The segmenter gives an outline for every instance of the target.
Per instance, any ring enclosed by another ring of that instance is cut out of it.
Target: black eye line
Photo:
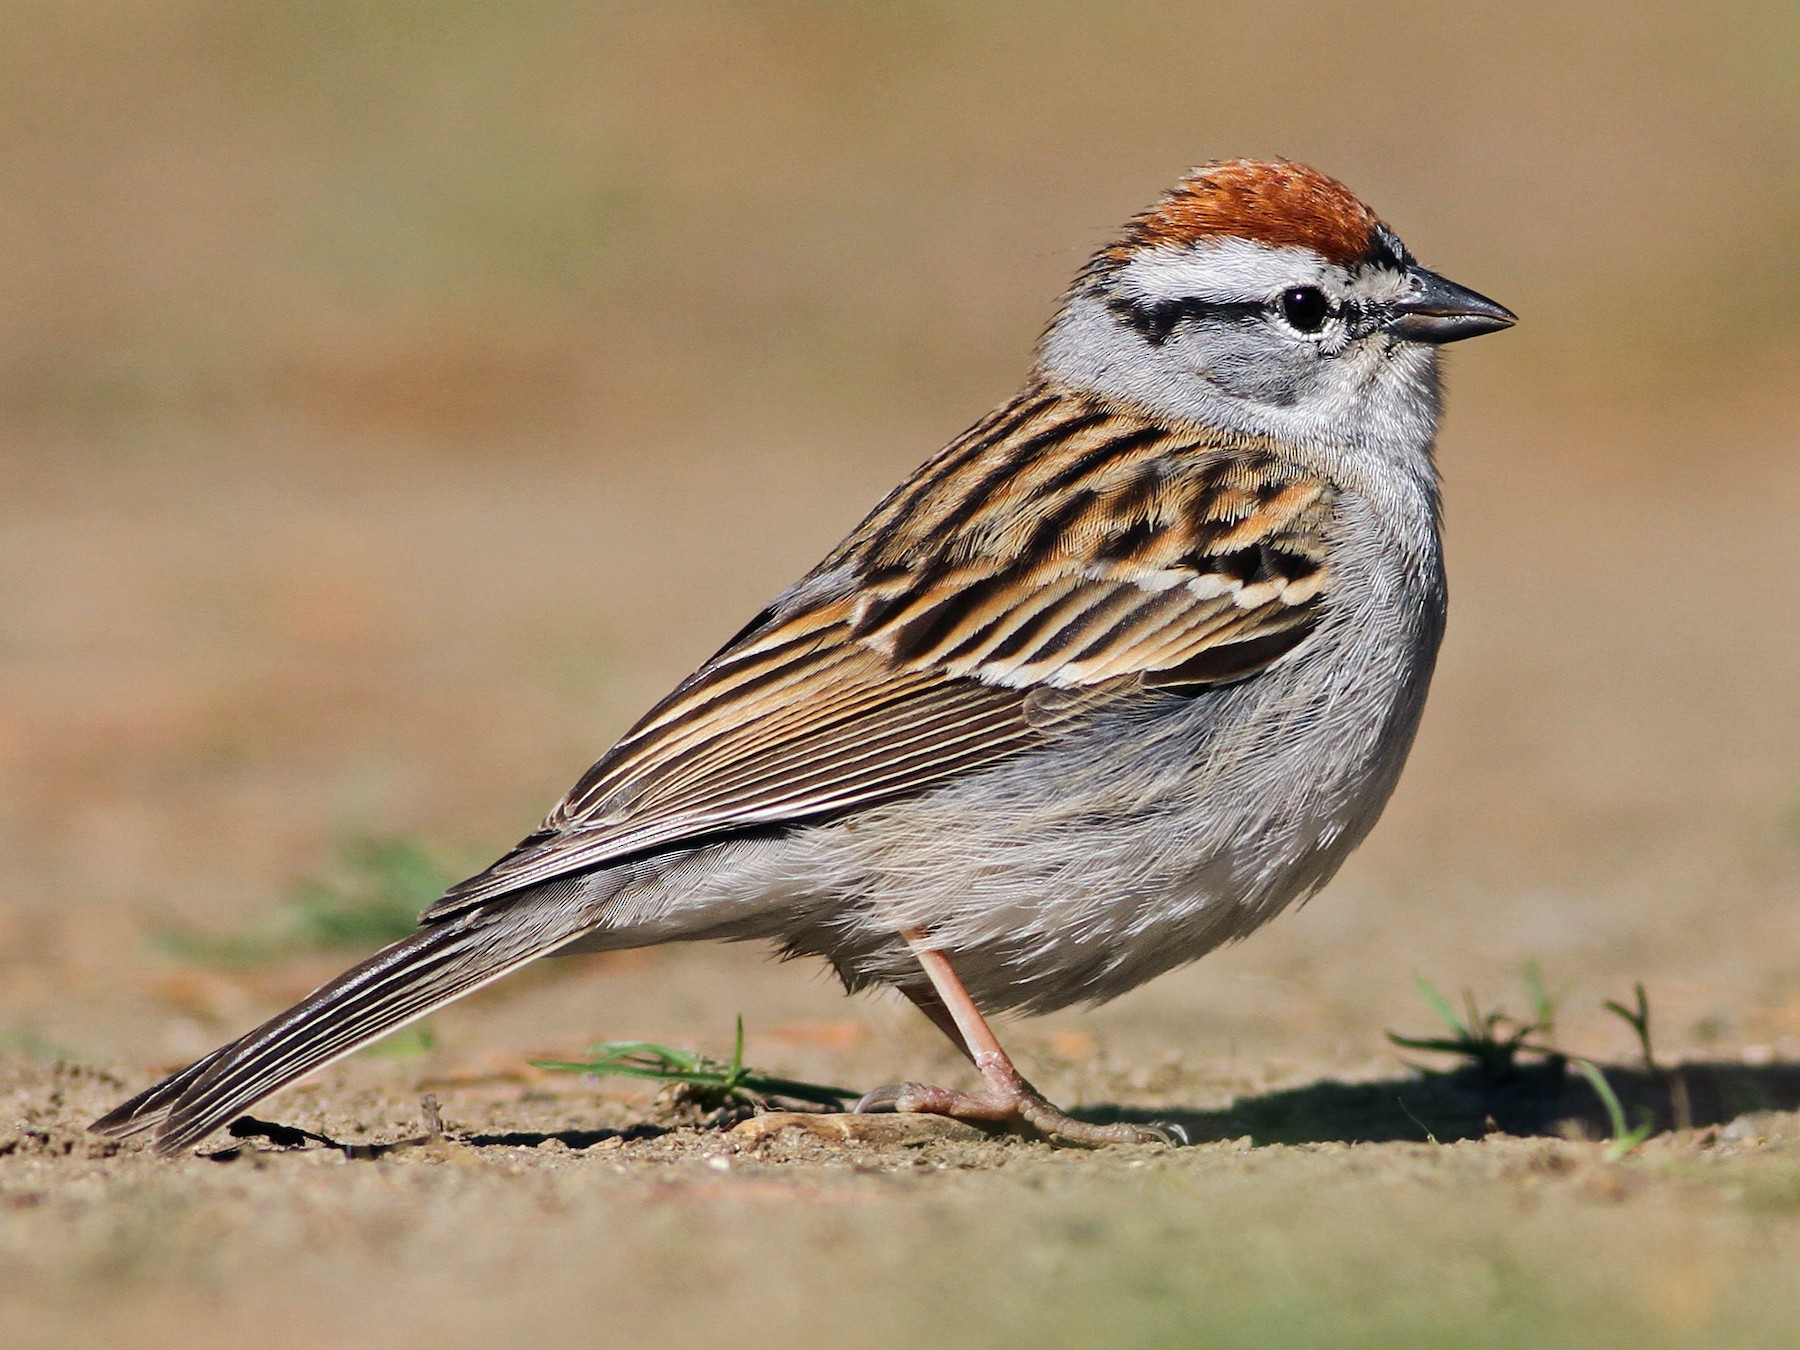
[[[1164,345],[1177,325],[1191,319],[1216,319],[1239,322],[1260,318],[1268,312],[1268,306],[1262,302],[1205,301],[1193,298],[1147,303],[1116,295],[1108,301],[1108,307],[1154,346]]]
[[[1121,296],[1113,296],[1107,300],[1107,307],[1154,346],[1164,345],[1180,323],[1192,319],[1213,319],[1231,322],[1257,321],[1270,317],[1281,318],[1283,325],[1292,328],[1281,313],[1284,293],[1268,301],[1206,301],[1193,298],[1147,303]],[[1360,338],[1380,327],[1382,320],[1368,304],[1354,300],[1329,300],[1328,319],[1343,319],[1351,338]]]
[[[1382,327],[1391,316],[1384,307],[1357,301],[1350,301],[1343,304],[1342,313],[1351,339],[1359,339],[1369,335]]]

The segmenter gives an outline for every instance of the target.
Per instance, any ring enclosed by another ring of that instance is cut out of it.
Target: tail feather
[[[536,914],[510,906],[502,912],[478,911],[422,930],[390,946],[321,987],[292,1008],[128,1102],[93,1124],[94,1130],[124,1138],[155,1127],[155,1150],[168,1155],[190,1147],[261,1099],[304,1076],[577,938],[583,928],[563,906],[535,906]]]
[[[130,1138],[154,1128],[164,1120],[172,1103],[206,1071],[236,1046],[237,1042],[231,1042],[133,1097],[91,1124],[88,1129],[93,1133],[116,1138]]]

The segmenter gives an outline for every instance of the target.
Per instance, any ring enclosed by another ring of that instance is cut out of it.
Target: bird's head
[[[1516,317],[1503,306],[1421,267],[1393,231],[1341,183],[1311,168],[1285,161],[1230,160],[1196,169],[1127,226],[1081,273],[1044,338],[1039,365],[1048,376],[1157,415],[1305,445],[1428,445],[1437,415],[1437,351],[1443,344],[1509,327]]]

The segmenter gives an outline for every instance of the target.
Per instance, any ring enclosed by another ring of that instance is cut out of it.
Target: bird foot
[[[985,1092],[970,1093],[910,1081],[878,1088],[863,1096],[852,1109],[858,1114],[886,1109],[901,1113],[935,1114],[969,1122],[1001,1123],[1023,1128],[1052,1143],[1094,1147],[1116,1144],[1186,1144],[1185,1132],[1177,1126],[1139,1125],[1122,1122],[1104,1125],[1077,1120],[1055,1106],[1023,1081],[995,1084],[991,1079]]]
[[[975,1094],[912,1082],[880,1087],[861,1098],[852,1110],[857,1114],[886,1109],[901,1113],[932,1114],[968,1122],[1001,1123],[1051,1142],[1090,1147],[1118,1144],[1187,1144],[1186,1132],[1178,1125],[1096,1124],[1075,1119],[1045,1099],[1016,1069],[957,975],[948,957],[932,945],[928,932],[919,928],[901,929],[928,983],[900,985],[901,991],[969,1057],[983,1080],[983,1089]]]

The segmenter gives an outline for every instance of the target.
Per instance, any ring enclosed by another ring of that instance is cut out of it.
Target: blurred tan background
[[[14,3],[0,14],[0,1038],[140,1068],[205,1050],[332,967],[203,975],[150,939],[159,922],[239,931],[359,836],[403,838],[470,868],[510,845],[630,719],[832,543],[893,481],[1012,389],[1059,291],[1090,250],[1190,164],[1217,156],[1278,153],[1318,164],[1367,196],[1426,262],[1517,309],[1518,330],[1453,352],[1444,438],[1454,593],[1449,645],[1416,757],[1388,819],[1331,892],[1246,945],[1061,1028],[1132,1054],[1253,1055],[1316,1072],[1395,1064],[1379,1031],[1421,1019],[1410,973],[1513,998],[1523,960],[1574,987],[1571,1034],[1600,1054],[1629,1042],[1593,1005],[1645,980],[1671,1050],[1800,1058],[1800,466],[1800,10],[1789,4],[804,4],[144,3]],[[740,1008],[767,1026],[888,1014],[748,951],[666,953],[598,975],[534,981],[485,1022],[449,1021],[448,1046],[569,1045],[600,1035],[717,1036]],[[891,1045],[868,1061],[912,1071]]]

